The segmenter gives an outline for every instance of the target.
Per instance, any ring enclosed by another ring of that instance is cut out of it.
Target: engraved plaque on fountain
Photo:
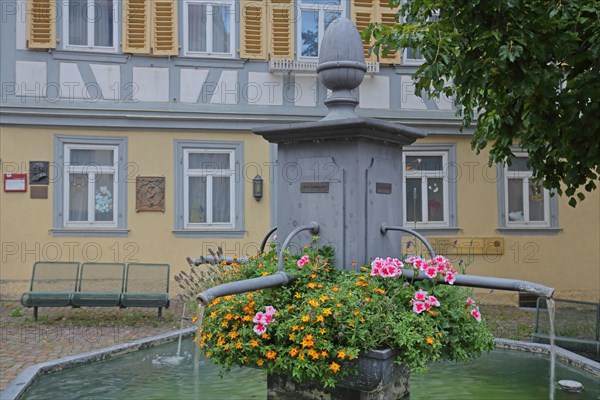
[[[320,242],[320,246],[332,246],[337,251],[342,244],[344,224],[343,207],[340,206],[344,203],[343,180],[343,172],[340,166],[336,164],[332,157],[298,158],[294,173],[290,170],[284,190],[288,191],[289,204],[283,207],[289,207],[289,212],[278,213],[278,225],[282,225],[281,233],[287,232],[313,221],[318,221],[321,227],[322,232],[327,232],[327,243]],[[308,232],[303,232],[296,236],[290,246],[292,254],[302,251],[302,247],[310,243],[312,235]]]

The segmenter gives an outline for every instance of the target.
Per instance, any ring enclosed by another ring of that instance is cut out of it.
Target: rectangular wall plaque
[[[30,198],[33,199],[47,199],[48,197],[48,186],[30,186]]]
[[[136,176],[136,212],[145,211],[154,211],[165,212],[165,177],[146,177]]]
[[[392,185],[393,184],[389,183],[376,182],[376,193],[381,194],[391,194],[392,192]]]
[[[329,182],[301,182],[300,189],[301,193],[329,193]]]

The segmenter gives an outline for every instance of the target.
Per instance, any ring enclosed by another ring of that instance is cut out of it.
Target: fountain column
[[[283,241],[291,231],[314,220],[320,224],[320,245],[332,245],[335,250],[335,264],[337,268],[350,269],[378,256],[395,254],[398,250],[399,236],[383,235],[380,229],[382,223],[402,225],[402,147],[426,136],[420,130],[386,121],[356,116],[355,109],[359,103],[357,90],[367,70],[360,35],[352,22],[343,17],[329,24],[322,42],[317,70],[320,80],[331,93],[325,104],[330,112],[320,121],[294,124],[259,127],[253,130],[270,142],[278,145],[278,168],[277,219],[278,235]],[[311,234],[304,232],[295,237],[291,250],[298,252],[301,246],[309,243]]]

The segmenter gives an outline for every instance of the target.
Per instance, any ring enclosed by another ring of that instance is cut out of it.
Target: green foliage
[[[227,369],[236,366],[259,366],[272,373],[284,373],[299,381],[311,380],[320,382],[326,386],[332,386],[342,377],[355,371],[356,359],[361,352],[371,349],[392,348],[398,351],[398,363],[406,364],[415,372],[425,372],[429,363],[439,359],[463,360],[493,349],[493,338],[484,322],[477,322],[469,312],[465,302],[470,291],[458,287],[438,285],[433,281],[409,282],[402,277],[386,278],[370,275],[369,270],[363,266],[360,271],[344,271],[335,269],[331,262],[332,250],[308,247],[304,250],[309,260],[301,269],[297,265],[298,257],[285,256],[284,269],[295,276],[295,280],[287,286],[215,299],[207,308],[200,334],[200,344],[209,359]],[[236,279],[246,279],[269,275],[277,271],[277,253],[273,250],[252,260],[237,269]],[[411,301],[418,289],[426,290],[440,301],[440,306],[420,314],[414,313]],[[255,333],[253,319],[257,312],[265,312],[268,305],[277,309],[264,334]]]
[[[23,316],[23,310],[20,308],[16,308],[12,310],[11,309],[10,315],[9,313],[10,317],[19,317]]]
[[[590,192],[596,189],[600,171],[600,4],[597,0],[567,1],[517,0],[500,1],[478,0],[463,3],[449,0],[414,0],[401,6],[398,19],[406,18],[409,23],[392,26],[373,24],[363,32],[363,37],[376,39],[373,51],[385,53],[390,50],[408,47],[419,48],[426,61],[414,75],[417,93],[427,92],[431,96],[452,95],[464,127],[477,123],[471,146],[479,153],[491,143],[489,163],[501,163],[513,159],[512,146],[518,145],[529,153],[530,165],[537,180],[543,181],[546,188],[551,188],[570,197],[569,203],[574,206],[585,198],[583,190]],[[400,6],[400,0],[390,0],[390,6]],[[439,9],[439,18],[430,18]]]

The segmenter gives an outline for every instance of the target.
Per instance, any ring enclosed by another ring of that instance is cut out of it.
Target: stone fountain
[[[288,247],[300,248],[304,244],[310,243],[311,235],[319,234],[319,244],[334,247],[336,268],[351,269],[364,265],[376,257],[398,255],[400,238],[386,233],[391,230],[410,231],[402,227],[402,147],[427,136],[418,129],[371,118],[358,117],[355,113],[358,102],[357,90],[367,70],[360,35],[352,22],[343,17],[329,25],[322,42],[317,70],[323,85],[332,92],[325,103],[330,112],[321,121],[254,128],[255,133],[278,145],[278,160],[281,172],[278,176],[277,227],[280,243],[280,270],[273,275],[225,284],[208,290],[198,295],[199,302],[206,305],[215,297],[286,285],[295,278],[283,270],[283,251]],[[282,376],[269,376],[269,399],[382,399],[401,398],[407,391],[408,371],[393,364],[394,354],[389,350],[368,352],[359,363],[360,374],[349,384],[327,391],[305,384],[297,384]],[[496,278],[458,275],[454,285],[524,291],[551,298],[553,289],[529,282]],[[412,279],[425,279],[425,275],[415,275]]]

